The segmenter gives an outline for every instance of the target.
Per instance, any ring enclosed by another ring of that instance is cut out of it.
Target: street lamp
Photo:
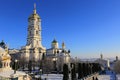
[[[54,66],[54,70],[57,71],[57,58],[55,56],[53,59]]]
[[[41,80],[42,69],[40,69],[40,78]]]
[[[15,67],[14,74],[16,73],[16,63],[18,62],[17,58],[14,63]]]

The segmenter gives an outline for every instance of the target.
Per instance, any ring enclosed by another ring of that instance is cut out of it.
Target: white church
[[[44,58],[49,58],[49,60],[52,60],[54,64],[55,65],[53,65],[55,69],[56,67],[58,71],[60,66],[62,68],[60,69],[61,71],[64,63],[65,63],[69,65],[70,63],[70,50],[67,50],[65,46],[65,45],[64,41],[61,45],[61,46],[60,48],[58,42],[54,39],[51,44],[51,48],[47,49],[46,48],[42,46],[42,40],[41,31],[42,31],[41,27],[42,29],[41,24],[41,19],[39,15],[37,13],[36,9],[36,5],[34,5],[34,9],[32,14],[28,17],[28,26],[27,30],[28,30],[27,38],[27,42],[25,46],[22,46],[20,50],[16,50],[16,49],[9,50],[9,53],[13,55],[16,55],[22,59],[24,58],[25,61],[28,62],[31,60],[32,61],[33,59],[36,63],[37,62],[43,59],[44,55],[46,57]]]

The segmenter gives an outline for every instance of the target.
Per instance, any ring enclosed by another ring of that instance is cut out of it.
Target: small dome
[[[0,49],[0,59],[5,60],[10,59],[11,58],[9,54],[6,54],[6,52],[1,46]]]
[[[51,42],[54,43],[58,43],[55,39]]]
[[[2,41],[1,43],[0,41],[0,46],[6,45],[5,44],[3,40]]]
[[[35,18],[40,19],[40,17],[36,12],[36,4],[34,4],[34,7],[33,14],[30,15],[28,19],[37,19]]]
[[[28,19],[34,19],[36,18],[40,19],[40,17],[36,12],[34,15],[34,13],[30,15]]]
[[[8,55],[4,55],[2,58],[2,60],[6,60],[11,59],[10,55],[6,54]]]
[[[51,47],[54,48],[58,48],[58,42],[54,39],[51,44]]]

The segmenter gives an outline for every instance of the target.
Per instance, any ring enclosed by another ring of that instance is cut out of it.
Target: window
[[[38,35],[38,31],[36,31],[37,36]]]
[[[29,35],[31,35],[31,31],[30,30]]]

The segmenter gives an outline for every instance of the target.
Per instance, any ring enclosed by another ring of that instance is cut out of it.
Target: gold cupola
[[[34,4],[34,8],[33,13],[29,16],[28,20],[33,19],[40,19],[40,17],[37,13],[36,8],[36,4]]]

